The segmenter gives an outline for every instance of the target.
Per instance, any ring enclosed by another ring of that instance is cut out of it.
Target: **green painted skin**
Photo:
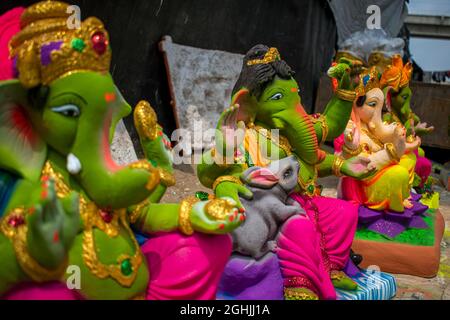
[[[230,127],[229,119],[237,119],[229,114],[237,112],[245,116],[245,122],[252,122],[268,129],[279,129],[281,134],[288,139],[300,163],[300,170],[299,175],[304,182],[315,182],[317,177],[322,177],[332,174],[332,166],[335,155],[327,154],[321,149],[323,131],[320,122],[314,124],[301,105],[301,99],[298,93],[298,84],[293,78],[286,80],[276,76],[272,82],[268,84],[259,99],[252,95],[244,88],[233,96],[232,106],[238,104],[239,108],[232,108],[225,110],[219,120],[218,130],[225,126]],[[325,140],[330,142],[343,132],[351,114],[352,103],[334,96],[327,105],[324,114],[329,131]],[[198,178],[204,186],[211,188],[215,180],[220,176],[229,175],[240,177],[246,166],[239,164],[224,166],[214,163],[210,151],[203,154],[203,162],[197,167]],[[233,199],[241,206],[239,195],[251,199],[251,192],[244,187],[229,181],[218,184],[215,192],[216,196],[227,196]],[[341,169],[343,174],[359,179],[364,178],[372,174],[360,158],[356,157],[345,161]],[[328,72],[334,76],[339,77],[339,88],[351,90],[352,86],[348,76],[349,68],[339,64]],[[265,137],[260,135],[260,143],[261,149],[267,149],[269,157],[277,155],[281,158],[286,157],[285,152]],[[225,139],[219,135],[218,146],[223,146],[222,152],[226,151]],[[298,192],[306,192],[298,186]],[[318,176],[314,174],[317,168]]]
[[[322,136],[324,133],[320,122],[314,124],[301,105],[301,99],[298,93],[298,85],[293,78],[287,80],[276,77],[265,89],[259,99],[248,94],[249,91],[239,92],[233,97],[232,106],[239,104],[239,106],[226,110],[221,116],[217,127],[220,131],[224,126],[237,128],[243,125],[228,123],[238,120],[240,115],[233,117],[237,112],[244,115],[245,122],[252,122],[267,129],[279,129],[281,134],[286,137],[293,148],[293,152],[297,157],[300,163],[300,176],[303,181],[311,181],[315,183],[317,178],[332,174],[332,166],[335,156],[324,152],[320,148],[324,141],[331,141],[342,134],[350,117],[353,102],[342,100],[335,96],[328,103],[324,112],[328,133],[324,140]],[[223,166],[214,163],[210,150],[203,155],[203,163],[197,166],[197,171],[199,179],[203,185],[210,188],[217,178],[224,175],[239,177],[245,169],[245,165],[237,164]],[[239,195],[249,199],[253,196],[248,189],[238,184],[226,181],[221,183],[216,187],[215,194],[220,197],[231,197],[242,207],[239,201]],[[362,160],[358,156],[345,161],[341,169],[341,173],[359,179],[369,176],[372,172],[367,169],[367,162]],[[339,88],[351,90],[352,88],[348,73],[349,69],[348,65],[339,64],[329,70],[328,74],[339,79]],[[287,156],[285,151],[260,134],[259,139],[261,149],[266,149],[268,157],[283,158]],[[353,291],[357,286],[353,280],[345,276],[341,280],[332,282],[336,287]],[[216,149],[223,145],[222,154],[227,151],[224,135],[216,137],[218,142]],[[298,184],[297,191],[302,193],[306,192]]]
[[[418,126],[421,122],[419,117],[412,111],[411,106],[411,102],[412,92],[409,86],[405,86],[397,92],[391,91],[391,111],[384,114],[383,116],[383,120],[390,123],[400,120],[407,130],[407,135],[414,133],[420,137],[433,131],[433,127],[426,127]]]
[[[78,265],[81,270],[81,294],[88,299],[129,299],[145,292],[149,278],[145,257],[137,273],[137,278],[130,287],[124,287],[111,278],[101,279],[92,274],[83,261],[82,250],[83,225],[78,213],[78,197],[83,196],[101,208],[119,209],[124,208],[130,212],[141,202],[148,199],[151,204],[143,208],[134,227],[145,233],[177,231],[178,227],[179,204],[157,204],[167,189],[162,183],[150,191],[145,188],[150,175],[147,171],[128,167],[112,168],[108,157],[109,143],[112,139],[117,122],[131,112],[130,106],[123,100],[110,75],[91,72],[79,72],[54,81],[49,86],[49,92],[45,99],[27,100],[28,93],[17,80],[0,82],[0,108],[7,109],[10,102],[22,105],[32,136],[27,137],[20,126],[15,127],[7,112],[2,112],[0,118],[0,168],[17,174],[20,178],[5,211],[5,215],[16,207],[35,208],[35,213],[26,217],[28,227],[27,244],[29,253],[40,265],[49,269],[57,269],[68,255],[69,265]],[[99,259],[104,264],[116,264],[120,254],[134,255],[135,248],[130,234],[120,225],[119,235],[112,239],[98,229],[94,229],[94,237]],[[2,262],[0,266],[0,296],[21,282],[30,281],[28,275],[20,268],[10,240],[0,233],[0,249],[2,253]],[[213,234],[226,234],[241,224],[240,216],[232,222],[227,218],[233,214],[234,208],[223,221],[214,220],[204,213],[206,200],[193,205],[190,217],[192,226],[195,231]],[[141,143],[148,160],[171,172],[172,168],[170,158],[161,137],[151,141],[141,137]],[[56,198],[54,184],[51,180],[45,187],[40,180],[41,172],[46,161],[50,161],[55,171],[61,174],[73,192],[65,199]],[[69,153],[75,154],[83,166],[79,174],[71,175],[66,168],[66,158]],[[78,112],[57,112],[54,108],[73,104]],[[54,241],[53,236],[55,230],[60,236],[59,241]],[[115,100],[106,99],[105,93],[110,96],[115,93]],[[46,196],[41,196],[44,189]]]

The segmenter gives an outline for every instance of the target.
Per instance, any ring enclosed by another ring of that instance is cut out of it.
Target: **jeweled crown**
[[[403,61],[400,55],[393,55],[391,64],[385,69],[382,75],[380,82],[382,87],[391,86],[395,92],[404,87],[405,87],[409,84],[412,74],[412,65],[410,61],[403,65]]]
[[[277,48],[273,47],[271,47],[265,54],[263,58],[261,59],[256,59],[250,60],[247,62],[247,66],[249,66],[259,64],[266,64],[271,63],[277,60],[280,60],[281,58]]]
[[[21,31],[10,40],[10,54],[13,59],[16,76],[27,89],[41,84],[46,85],[57,79],[73,73],[83,71],[108,72],[111,60],[111,50],[109,46],[109,36],[101,21],[95,17],[91,17],[81,22],[80,28],[69,28],[70,9],[68,10],[69,4],[56,1],[43,1],[28,7],[21,16]]]
[[[358,86],[356,87],[355,92],[358,97],[360,96],[364,96],[366,93],[375,88],[380,88],[379,74],[376,68],[377,67],[372,67],[367,73],[363,74],[360,75],[360,81]]]

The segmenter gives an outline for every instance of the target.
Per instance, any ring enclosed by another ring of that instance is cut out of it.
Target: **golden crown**
[[[360,79],[359,84],[356,88],[355,91],[357,97],[362,96],[364,96],[366,93],[375,88],[380,88],[379,75],[378,71],[377,71],[376,67],[372,67],[367,73],[363,74],[360,75]]]
[[[69,21],[70,15],[68,11],[69,4],[56,1],[43,1],[28,7],[21,16],[21,31],[10,40],[10,54],[13,59],[18,78],[25,88],[30,88],[41,84],[46,85],[55,80],[74,73],[83,71],[108,72],[111,60],[111,53],[108,34],[100,20],[94,17],[88,18],[81,23],[79,28],[69,28]]]
[[[276,47],[271,47],[266,53],[263,59],[258,59],[250,60],[247,62],[247,66],[249,66],[259,64],[266,64],[271,63],[277,60],[281,60],[280,55]]]

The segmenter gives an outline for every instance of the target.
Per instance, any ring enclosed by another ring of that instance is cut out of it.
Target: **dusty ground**
[[[441,193],[440,209],[446,222],[446,228],[444,238],[441,244],[441,263],[439,273],[435,278],[427,279],[418,277],[403,275],[395,275],[397,280],[398,290],[397,295],[395,299],[435,299],[439,300],[442,299],[450,300],[450,192],[445,191],[442,187],[437,186],[435,190]],[[212,191],[205,188],[199,183],[193,166],[189,165],[176,166],[175,173],[177,181],[177,185],[169,189],[161,202],[178,202],[184,198],[193,194],[197,191]],[[324,179],[319,182],[325,187],[322,195],[336,197],[337,178],[332,177]]]

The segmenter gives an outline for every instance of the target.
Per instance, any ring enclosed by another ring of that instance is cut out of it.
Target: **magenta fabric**
[[[142,250],[147,259],[147,263],[149,267],[150,279],[146,295],[147,299],[159,299],[163,300],[172,299],[201,300],[215,299],[220,277],[231,254],[232,244],[231,237],[227,235],[214,235],[196,234],[187,237],[177,232],[158,234],[151,238],[142,246]],[[9,300],[66,300],[83,299],[75,290],[69,290],[63,283],[52,282],[50,283],[38,284],[34,283],[19,285],[2,298]]]
[[[14,35],[20,31],[20,17],[24,10],[24,7],[18,7],[8,11],[4,14],[0,16],[0,80],[6,80],[14,78],[13,67],[13,63],[9,56],[9,48],[8,46],[9,42]]]
[[[226,264],[231,254],[232,244],[230,235],[209,235],[197,233],[191,236],[185,236],[178,233],[163,233],[150,238],[142,247],[142,251],[147,258],[150,276],[150,280],[147,292],[147,299],[152,300],[184,299],[189,300],[204,300],[215,299],[219,282]]]
[[[343,146],[345,142],[344,138],[344,134],[342,134],[335,139],[334,138],[333,144],[335,153],[341,153],[343,148]]]
[[[420,177],[421,181],[420,187],[424,187],[423,186],[427,180],[432,171],[432,165],[431,161],[424,157],[419,156],[417,148],[414,152],[417,158],[416,163],[415,170],[416,174]]]
[[[279,236],[277,254],[280,260],[280,265],[283,277],[286,279],[295,277],[304,278],[312,284],[314,290],[321,299],[336,299],[336,293],[329,276],[330,270],[342,270],[348,261],[351,246],[356,229],[358,215],[357,206],[348,202],[337,199],[324,197],[316,197],[310,198],[296,194],[292,198],[300,203],[307,213],[307,217],[297,217],[286,222],[282,228]]]

